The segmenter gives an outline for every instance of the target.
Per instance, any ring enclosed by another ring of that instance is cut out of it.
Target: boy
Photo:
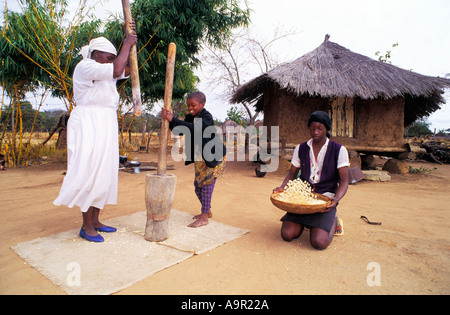
[[[219,140],[219,135],[215,133],[214,137],[208,137],[203,135],[206,128],[214,126],[213,116],[204,108],[206,102],[206,98],[203,92],[193,92],[187,98],[187,102],[189,113],[185,118],[185,120],[181,120],[173,116],[172,112],[163,108],[161,114],[161,118],[170,121],[169,127],[172,131],[176,126],[183,126],[188,128],[190,132],[186,137],[187,152],[185,166],[195,162],[195,177],[194,184],[195,192],[202,206],[201,210],[201,214],[194,216],[194,222],[188,225],[190,227],[200,227],[208,224],[208,218],[212,218],[211,207],[211,199],[217,177],[223,174],[225,166],[225,161],[226,149],[221,139],[220,144],[222,152],[215,152],[216,146],[211,147],[210,142]],[[200,130],[197,128],[201,128],[202,139],[194,139]],[[201,151],[201,157],[194,153]],[[209,148],[211,148],[211,152],[206,152]],[[201,149],[198,145],[201,144]]]

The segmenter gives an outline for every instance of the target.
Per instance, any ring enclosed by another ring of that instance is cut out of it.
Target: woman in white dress
[[[134,22],[131,22],[132,33],[126,36],[119,55],[112,43],[103,37],[96,38],[90,41],[89,45],[82,48],[83,60],[76,66],[73,76],[73,90],[76,107],[72,110],[67,127],[67,143],[68,165],[66,174],[59,195],[54,202],[55,205],[65,205],[69,207],[79,206],[83,216],[83,225],[80,231],[80,236],[87,240],[95,242],[104,242],[103,237],[97,232],[116,232],[115,228],[106,226],[99,221],[99,212],[107,204],[117,204],[119,156],[117,110],[119,96],[116,86],[116,81],[129,75],[128,61],[130,49],[137,43],[137,39]]]

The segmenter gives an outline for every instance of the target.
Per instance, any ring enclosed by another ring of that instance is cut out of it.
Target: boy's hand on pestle
[[[162,108],[161,114],[161,118],[164,119],[169,120],[167,121],[171,122],[173,117],[173,113],[171,111],[164,108]]]

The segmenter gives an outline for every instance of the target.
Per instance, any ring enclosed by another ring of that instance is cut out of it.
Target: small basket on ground
[[[305,204],[301,204],[291,203],[277,199],[276,200],[276,196],[281,193],[273,193],[270,197],[272,203],[278,208],[287,212],[297,214],[309,214],[316,213],[324,211],[331,202],[331,198],[321,194],[314,193],[318,200],[322,200],[326,202],[322,204],[310,204],[312,205]]]

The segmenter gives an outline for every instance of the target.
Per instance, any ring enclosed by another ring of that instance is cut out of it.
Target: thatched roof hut
[[[235,131],[234,127],[240,126],[237,123],[231,120],[226,120],[220,127],[222,131],[223,134],[226,134],[227,132],[227,130],[231,130],[233,132]]]
[[[296,143],[310,136],[307,132],[296,130],[303,126],[310,113],[315,110],[323,110],[329,112],[333,118],[334,136],[343,138],[343,142],[356,148],[363,148],[375,151],[386,146],[397,147],[391,151],[401,150],[404,128],[420,117],[426,116],[439,109],[441,104],[445,102],[442,96],[445,88],[450,87],[450,80],[437,77],[426,76],[366,57],[330,41],[327,34],[324,42],[317,48],[292,62],[281,65],[241,86],[232,96],[231,103],[254,103],[257,111],[264,111],[264,124],[268,126],[280,126],[280,136],[288,142]],[[375,134],[381,130],[395,125],[395,130],[384,134]]]

